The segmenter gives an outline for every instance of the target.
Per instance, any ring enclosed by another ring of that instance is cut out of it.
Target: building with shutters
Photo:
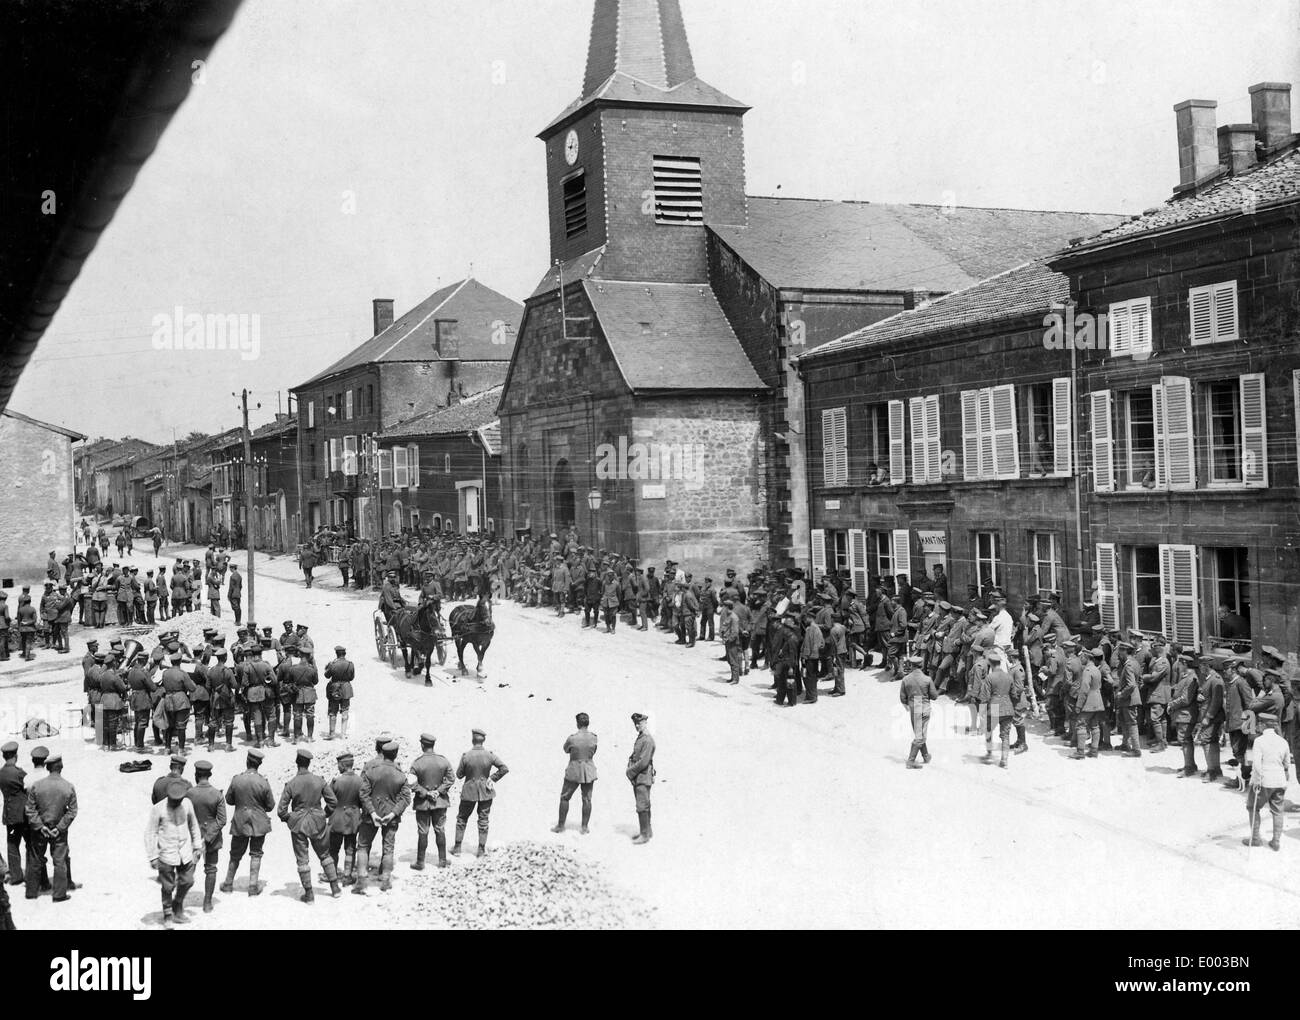
[[[502,383],[515,343],[522,305],[471,278],[441,288],[394,321],[392,300],[378,299],[373,302],[374,336],[297,387],[298,452],[301,480],[301,529],[307,535],[327,526],[358,537],[375,539],[389,529],[379,510],[378,434],[400,422],[443,407]]]
[[[942,564],[953,600],[995,584],[1008,592],[1014,610],[1027,593],[1057,591],[1074,615],[1088,588],[1090,555],[1082,548],[1071,351],[1044,349],[1045,320],[1069,300],[1068,280],[1039,259],[850,334],[799,357],[797,365],[804,382],[810,453],[811,548],[815,576],[830,570],[849,574],[855,590],[863,592],[877,579],[906,575],[914,583]]]
[[[1195,100],[1177,105],[1181,182],[1170,202],[1061,254],[1050,265],[1068,276],[1078,318],[1107,316],[1108,344],[1079,352],[1080,429],[1089,471],[1083,506],[1103,620],[1112,625],[1164,632],[1188,645],[1211,644],[1246,631],[1234,646],[1269,644],[1293,655],[1300,649],[1300,412],[1300,142],[1291,127],[1289,84],[1263,83],[1251,87],[1252,123],[1217,126],[1214,102]]]

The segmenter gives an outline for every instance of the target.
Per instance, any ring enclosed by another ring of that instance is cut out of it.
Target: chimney
[[[1239,123],[1218,127],[1218,143],[1219,163],[1228,168],[1233,175],[1246,171],[1256,163],[1255,143],[1258,127],[1253,123]]]
[[[1220,163],[1216,135],[1216,101],[1190,99],[1175,105],[1180,175],[1180,186],[1190,186],[1216,169]]]
[[[1249,87],[1252,120],[1258,127],[1258,138],[1264,149],[1269,150],[1289,140],[1291,136],[1290,83],[1262,82]]]
[[[372,299],[374,336],[380,334],[394,322],[394,299]]]

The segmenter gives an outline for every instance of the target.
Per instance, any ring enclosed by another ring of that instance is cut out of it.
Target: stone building
[[[39,594],[49,551],[54,551],[60,560],[73,550],[75,517],[72,444],[87,438],[81,434],[7,409],[0,413],[0,447],[5,453],[0,459],[0,588],[9,589],[28,584]],[[9,593],[11,614],[17,606],[13,592]]]

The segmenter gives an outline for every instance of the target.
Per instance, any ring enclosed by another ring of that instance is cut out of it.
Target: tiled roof
[[[423,362],[438,360],[435,345],[435,321],[439,319],[458,320],[459,356],[461,360],[491,360],[508,361],[513,344],[513,337],[522,316],[522,305],[470,278],[440,289],[397,319],[390,326],[296,388],[300,388],[348,370],[373,363],[409,361]],[[511,343],[494,343],[493,335],[503,322],[511,335]]]
[[[633,389],[759,390],[764,388],[709,286],[702,284],[629,283],[590,279],[583,283],[602,329],[626,382]]]
[[[75,441],[87,439],[85,435],[66,428],[39,420],[20,413],[6,407],[2,413],[7,416],[63,435]]]
[[[1098,246],[1137,234],[1185,224],[1225,214],[1244,213],[1250,209],[1269,202],[1300,198],[1300,148],[1277,159],[1240,174],[1225,178],[1210,185],[1192,197],[1171,199],[1154,209],[1121,223],[1082,244],[1079,248]]]
[[[593,275],[598,268],[606,248],[602,246],[563,262],[559,267],[551,266],[528,297],[532,298],[556,289],[562,276],[566,286],[579,278]]]
[[[499,418],[477,429],[481,440],[484,444],[490,456],[499,456],[501,452],[501,432]]]
[[[1074,237],[1089,236],[1123,221],[1121,216],[1090,213],[749,197],[747,227],[709,224],[712,230],[773,286],[790,289],[900,291],[917,289],[935,292],[955,291],[1006,269],[1064,247]]]
[[[293,416],[281,421],[272,421],[254,430],[251,436],[251,440],[259,440],[297,431],[297,419]]]
[[[498,408],[503,388],[501,384],[478,393],[465,397],[457,404],[427,412],[384,430],[379,437],[380,441],[411,437],[466,433],[476,430],[496,421]]]
[[[798,360],[803,364],[847,351],[899,340],[945,333],[979,324],[1008,322],[1048,311],[1052,305],[1067,302],[1070,296],[1068,278],[1047,268],[1044,258],[1011,269],[961,290],[941,297],[921,307],[899,313],[803,354]]]

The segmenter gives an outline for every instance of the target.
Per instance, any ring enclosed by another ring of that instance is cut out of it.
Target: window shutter
[[[1236,280],[1215,285],[1213,289],[1215,330],[1215,340],[1219,342],[1238,339],[1238,317]]]
[[[904,406],[901,400],[888,401],[890,462],[889,467],[890,483],[895,485],[904,484],[906,480],[906,460],[904,430]]]
[[[996,460],[994,438],[994,424],[991,389],[980,389],[977,409],[979,444],[979,472],[977,477],[984,478],[996,476]]]
[[[1242,480],[1247,487],[1268,487],[1267,442],[1265,404],[1265,376],[1261,373],[1242,374],[1239,380],[1242,445]]]
[[[1295,369],[1292,375],[1292,388],[1293,406],[1296,428],[1296,464],[1300,467],[1300,369]]]
[[[848,534],[850,571],[852,589],[865,597],[867,593],[867,579],[868,581],[866,534],[865,530],[855,530],[851,529]]]
[[[407,446],[408,455],[409,487],[414,488],[419,488],[419,445],[411,444]]]
[[[891,532],[891,548],[893,563],[893,573],[896,577],[900,575],[906,575],[911,580],[909,529],[896,529]]]
[[[1163,545],[1159,545],[1161,579],[1162,607],[1162,625],[1165,633],[1171,640],[1181,643],[1187,650],[1199,646],[1199,605],[1196,566],[1196,548],[1189,545]]]
[[[961,393],[962,430],[963,442],[963,477],[968,480],[979,478],[979,440],[977,410],[979,391],[969,390]],[[1298,414],[1297,436],[1300,447],[1300,414]]]
[[[813,581],[814,585],[826,573],[826,538],[824,529],[812,529],[811,534],[811,548]]]
[[[1019,478],[1019,454],[1015,405],[1015,393],[1013,384],[992,387],[991,396],[995,473],[998,478]]]
[[[1098,603],[1102,625],[1108,629],[1119,628],[1118,568],[1116,546],[1112,543],[1098,543],[1095,548],[1095,569]]]
[[[925,398],[926,474],[927,480],[933,482],[942,482],[942,451],[940,405],[940,396],[936,394]]]
[[[1053,473],[1058,476],[1071,474],[1073,417],[1072,412],[1072,386],[1070,377],[1054,378],[1052,385],[1053,399]]]
[[[1213,342],[1214,338],[1213,289],[1208,287],[1194,288],[1189,291],[1189,304],[1191,343],[1195,345]]]
[[[1130,320],[1131,354],[1136,357],[1140,355],[1148,355],[1152,352],[1151,315],[1150,298],[1130,302]]]
[[[835,445],[836,451],[836,472],[839,485],[848,485],[848,463],[846,413],[846,408],[837,408],[833,416]]]
[[[1111,408],[1111,393],[1108,389],[1090,393],[1090,420],[1092,443],[1092,459],[1094,492],[1111,492],[1115,489],[1114,470],[1114,447]]]
[[[354,407],[353,392],[350,388],[345,394],[345,418],[352,421],[354,414]]]
[[[822,411],[822,442],[823,464],[823,484],[828,487],[836,485],[836,460],[834,436],[834,418],[832,409]]]
[[[1168,476],[1168,486],[1172,489],[1190,489],[1196,486],[1193,425],[1193,413],[1190,379],[1170,376],[1163,380],[1163,403],[1165,434],[1164,447],[1165,451],[1164,466]]]
[[[379,485],[380,489],[393,489],[393,474],[392,451],[387,449],[380,449],[377,454],[378,462]]]
[[[1114,357],[1130,356],[1132,351],[1131,306],[1125,303],[1109,305],[1108,317],[1109,339],[1111,354]]]
[[[911,442],[911,479],[914,484],[926,483],[926,451],[924,401],[924,397],[914,397],[909,400],[909,418]]]
[[[345,436],[343,440],[342,470],[345,475],[352,476],[357,475],[357,436]]]
[[[1155,463],[1154,472],[1156,487],[1168,487],[1168,471],[1166,455],[1166,424],[1163,382],[1151,386],[1153,413],[1154,453]]]
[[[393,465],[393,487],[400,489],[409,487],[408,453],[405,446],[397,446],[392,449]]]

